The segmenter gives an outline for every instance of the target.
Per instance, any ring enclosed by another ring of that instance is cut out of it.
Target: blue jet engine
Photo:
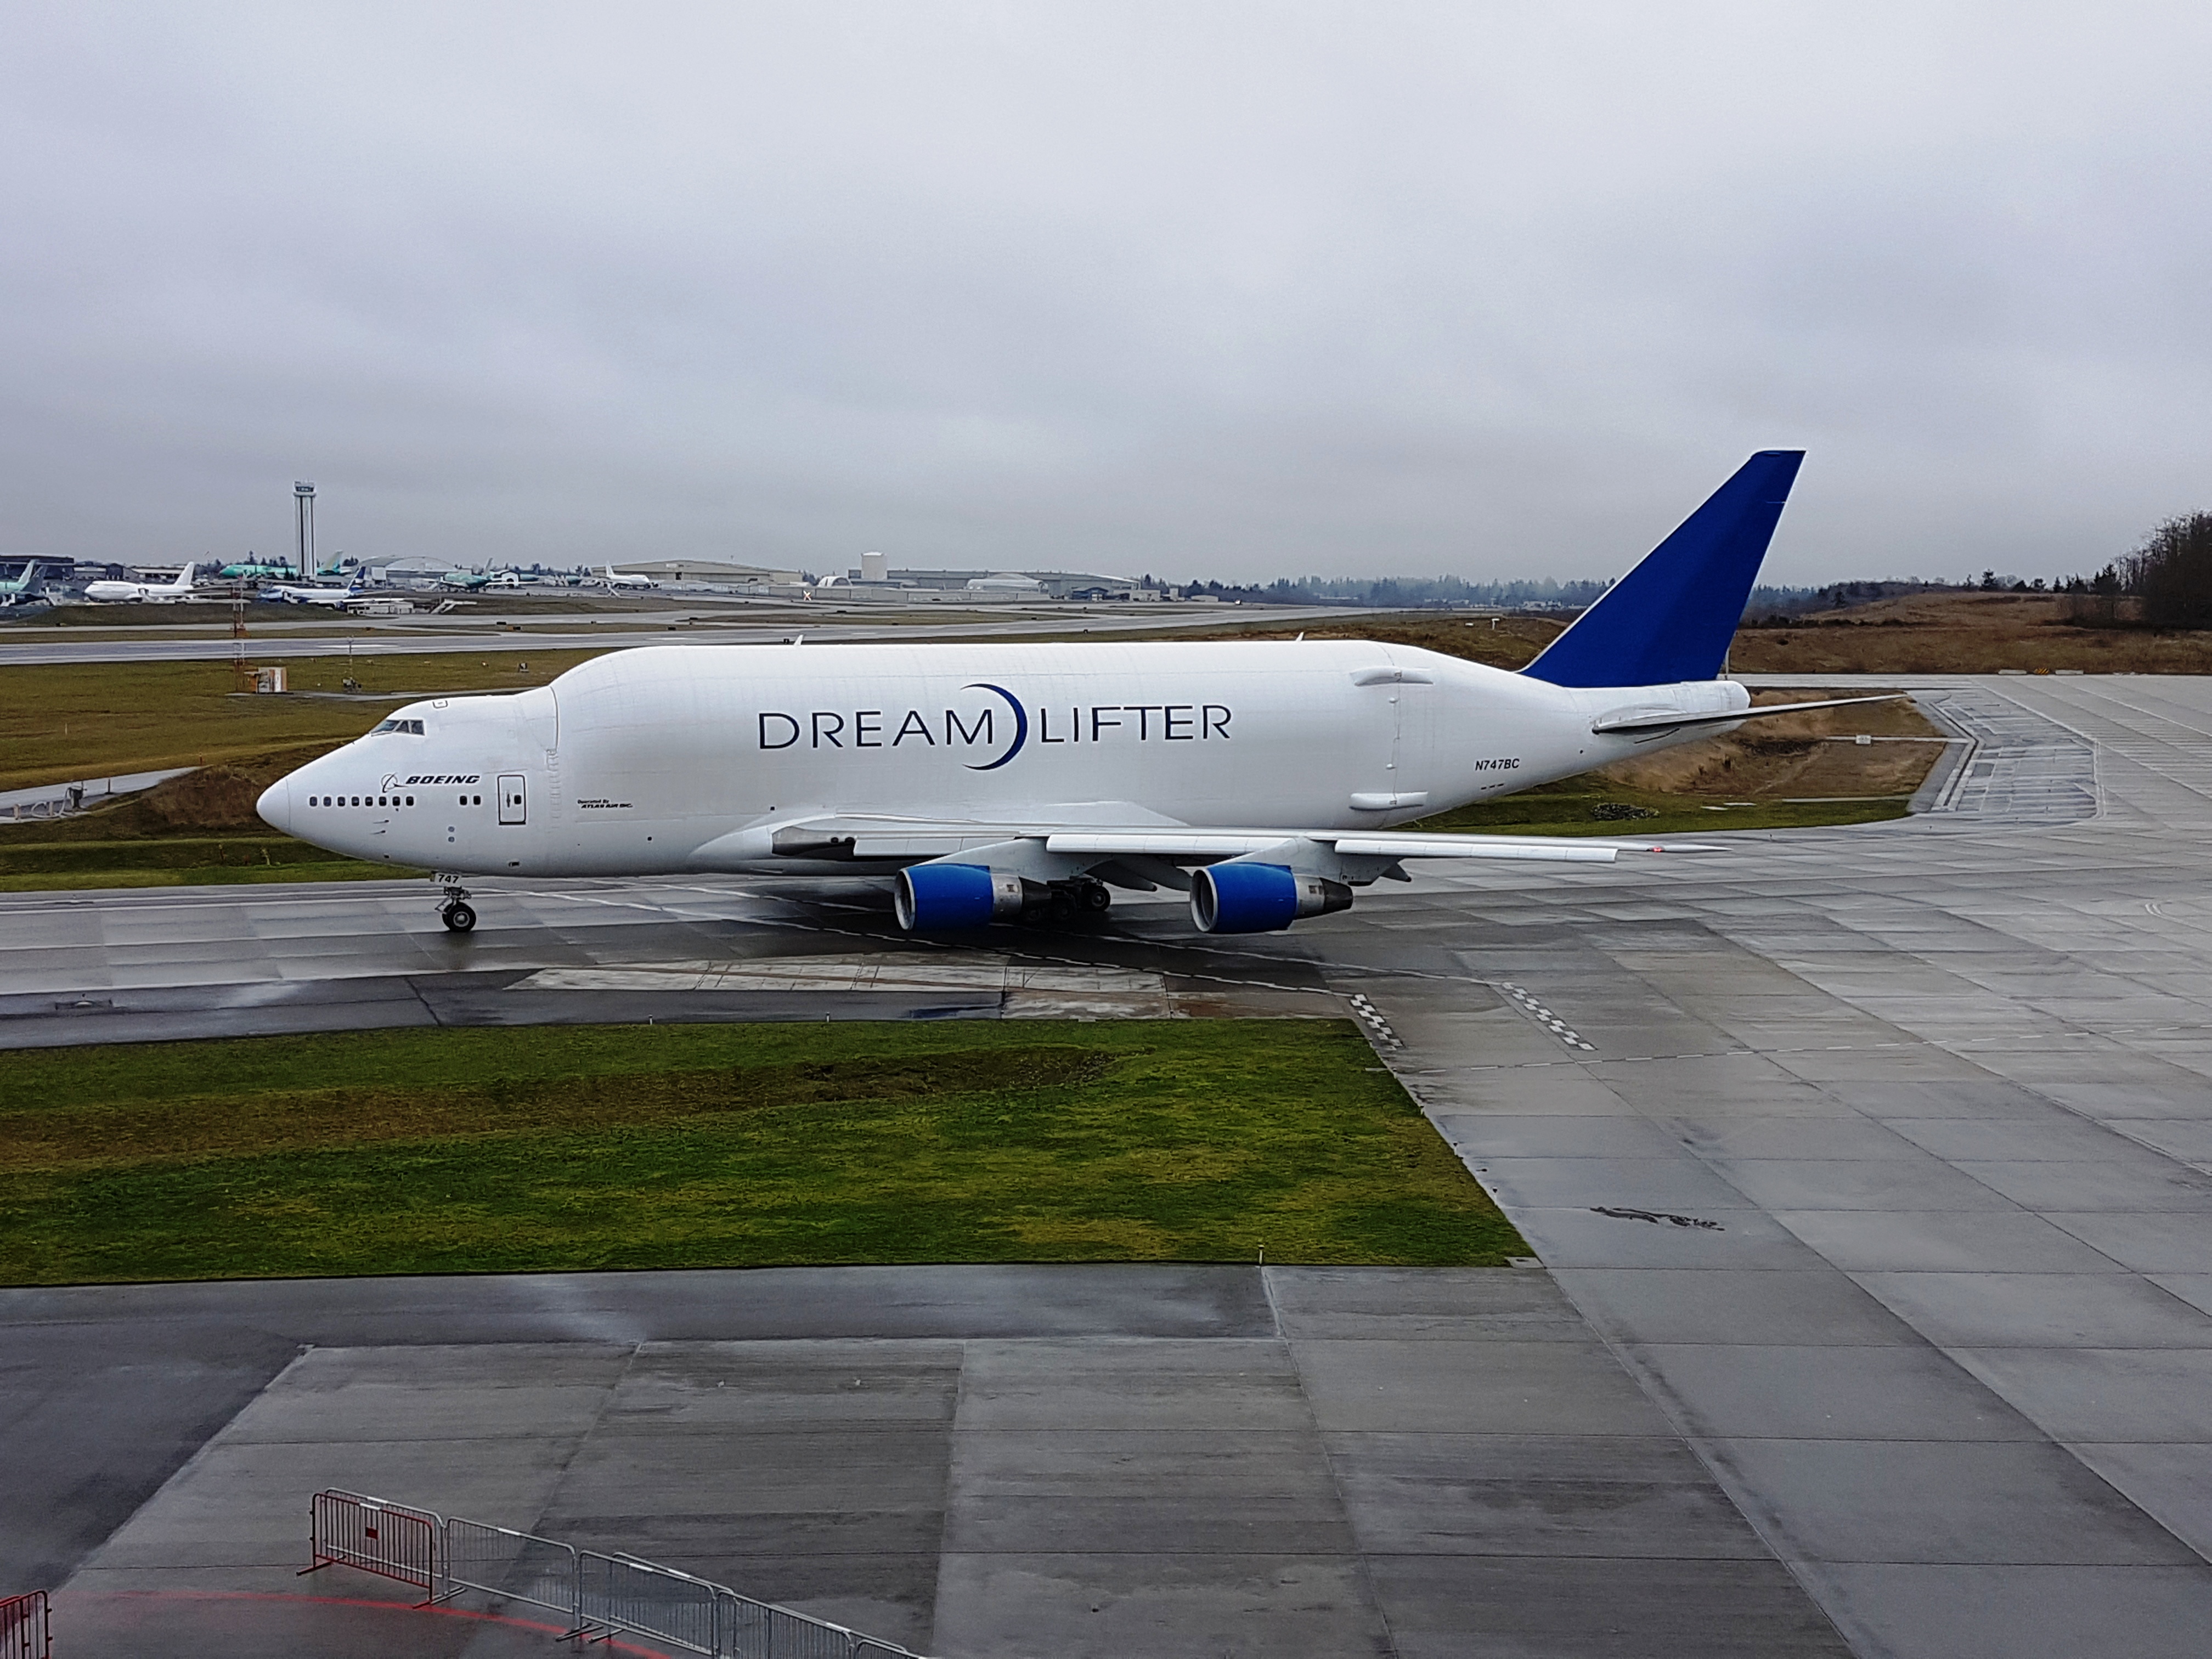
[[[908,932],[983,927],[997,921],[1017,921],[1045,889],[1017,875],[1000,874],[983,866],[940,862],[913,866],[897,872],[893,904],[899,926]]]
[[[1297,920],[1349,908],[1354,898],[1346,884],[1316,876],[1301,875],[1284,866],[1238,860],[1194,870],[1189,900],[1194,925],[1204,933],[1237,933],[1280,930]]]

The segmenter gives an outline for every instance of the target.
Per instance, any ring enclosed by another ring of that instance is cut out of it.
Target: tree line
[[[2157,628],[2199,629],[2212,627],[2212,513],[2198,512],[2171,518],[2155,527],[2136,550],[2106,565],[2092,577],[2070,577],[2058,590],[2073,596],[2075,620],[2110,626],[2129,622]]]
[[[2155,527],[2137,548],[2091,575],[2075,575],[2047,584],[1986,570],[1959,584],[1915,579],[1833,583],[1816,587],[1757,586],[1745,609],[1747,623],[1778,622],[1796,616],[1915,592],[1967,590],[2069,597],[2073,620],[2094,625],[2212,629],[2212,511],[2177,515]],[[1464,608],[1579,611],[1591,605],[1613,584],[1608,580],[1523,580],[1473,583],[1455,576],[1368,578],[1308,576],[1245,586],[1201,580],[1188,584],[1185,592],[1249,604],[1369,606],[1395,610]]]

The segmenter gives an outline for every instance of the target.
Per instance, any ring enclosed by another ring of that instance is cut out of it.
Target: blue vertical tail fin
[[[1711,678],[1718,674],[1804,454],[1801,450],[1757,453],[1670,535],[1606,592],[1522,672],[1534,678],[1565,687],[1654,685]]]

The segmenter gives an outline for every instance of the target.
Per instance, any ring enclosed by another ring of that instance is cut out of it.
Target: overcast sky
[[[842,570],[878,548],[896,564],[1055,567],[1237,580],[1304,573],[1583,577],[1624,569],[1756,447],[1810,450],[1768,580],[2093,569],[2172,514],[2212,506],[2212,6],[1862,4],[922,3],[107,5],[0,2],[0,548],[154,560],[289,545],[294,478],[319,484],[323,548],[477,562],[697,556]]]

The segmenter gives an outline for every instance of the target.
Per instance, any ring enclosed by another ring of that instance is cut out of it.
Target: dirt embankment
[[[235,766],[220,765],[200,769],[167,781],[145,793],[139,801],[123,807],[173,829],[242,829],[261,825],[254,805],[267,783],[253,774]]]
[[[64,818],[0,824],[0,840],[37,842],[137,841],[200,836],[216,832],[239,831],[273,836],[278,834],[258,816],[254,805],[270,783],[337,746],[334,743],[292,747],[234,763],[198,769],[115,803]]]

